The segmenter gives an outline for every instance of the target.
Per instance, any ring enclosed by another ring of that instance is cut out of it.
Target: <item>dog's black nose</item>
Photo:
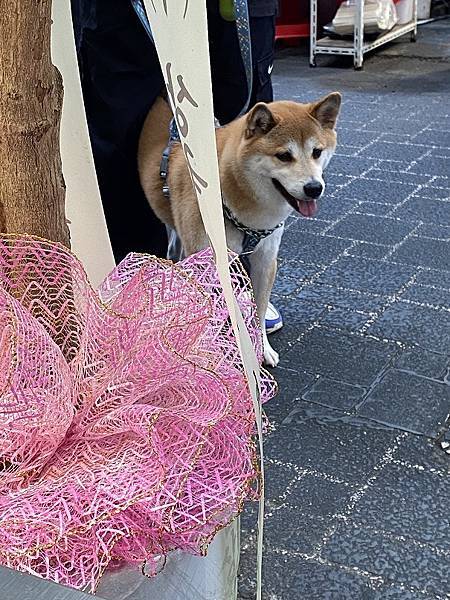
[[[303,189],[305,194],[308,198],[317,199],[321,194],[323,190],[323,186],[320,182],[316,181],[314,181],[306,184]]]

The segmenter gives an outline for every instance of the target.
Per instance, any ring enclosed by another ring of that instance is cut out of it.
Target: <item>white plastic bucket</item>
[[[431,0],[418,0],[417,9],[417,16],[418,20],[423,20],[428,19],[430,18],[431,4]]]
[[[413,18],[413,0],[401,0],[395,5],[397,10],[398,20],[398,25],[402,25],[410,22]]]

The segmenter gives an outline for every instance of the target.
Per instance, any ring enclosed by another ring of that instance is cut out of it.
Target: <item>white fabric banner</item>
[[[53,1],[52,6],[52,24],[51,49],[52,61],[62,74],[64,87],[64,96],[62,112],[60,141],[63,172],[66,185],[66,211],[69,222],[72,250],[82,262],[93,286],[97,287],[115,265],[97,182],[84,108],[74,40],[69,1]]]
[[[260,443],[261,473],[263,457],[261,430],[261,412],[259,388],[259,364],[241,314],[232,290],[224,226],[214,124],[206,8],[206,0],[144,0],[155,43],[184,151],[190,170],[205,228],[215,253],[217,266],[253,399]],[[258,584],[257,599],[261,598],[260,582],[261,578],[261,569],[264,491],[263,485],[258,527]]]

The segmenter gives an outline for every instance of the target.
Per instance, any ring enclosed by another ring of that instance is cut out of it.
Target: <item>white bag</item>
[[[385,33],[394,27],[398,21],[396,9],[393,0],[367,0],[364,4],[364,35],[371,35]],[[324,27],[327,32],[339,36],[353,36],[356,13],[356,0],[347,0],[340,5],[331,24]]]

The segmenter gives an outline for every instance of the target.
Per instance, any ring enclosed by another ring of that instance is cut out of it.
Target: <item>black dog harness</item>
[[[269,229],[254,229],[244,225],[239,221],[229,208],[223,202],[223,211],[225,218],[229,220],[236,228],[244,234],[242,249],[239,257],[247,273],[250,274],[250,256],[254,251],[259,243],[261,241],[269,236],[284,225],[284,221],[281,222],[273,228]]]
[[[227,205],[222,202],[224,217],[240,231],[244,234],[241,253],[239,255],[242,264],[247,273],[250,274],[250,256],[261,241],[269,236],[284,225],[284,220],[273,228],[267,229],[253,229],[241,223]],[[163,153],[160,165],[160,176],[163,182],[163,195],[170,201],[170,191],[168,183],[169,161],[171,149],[174,143],[180,142],[178,130],[174,119],[171,120],[169,131],[169,142]]]

